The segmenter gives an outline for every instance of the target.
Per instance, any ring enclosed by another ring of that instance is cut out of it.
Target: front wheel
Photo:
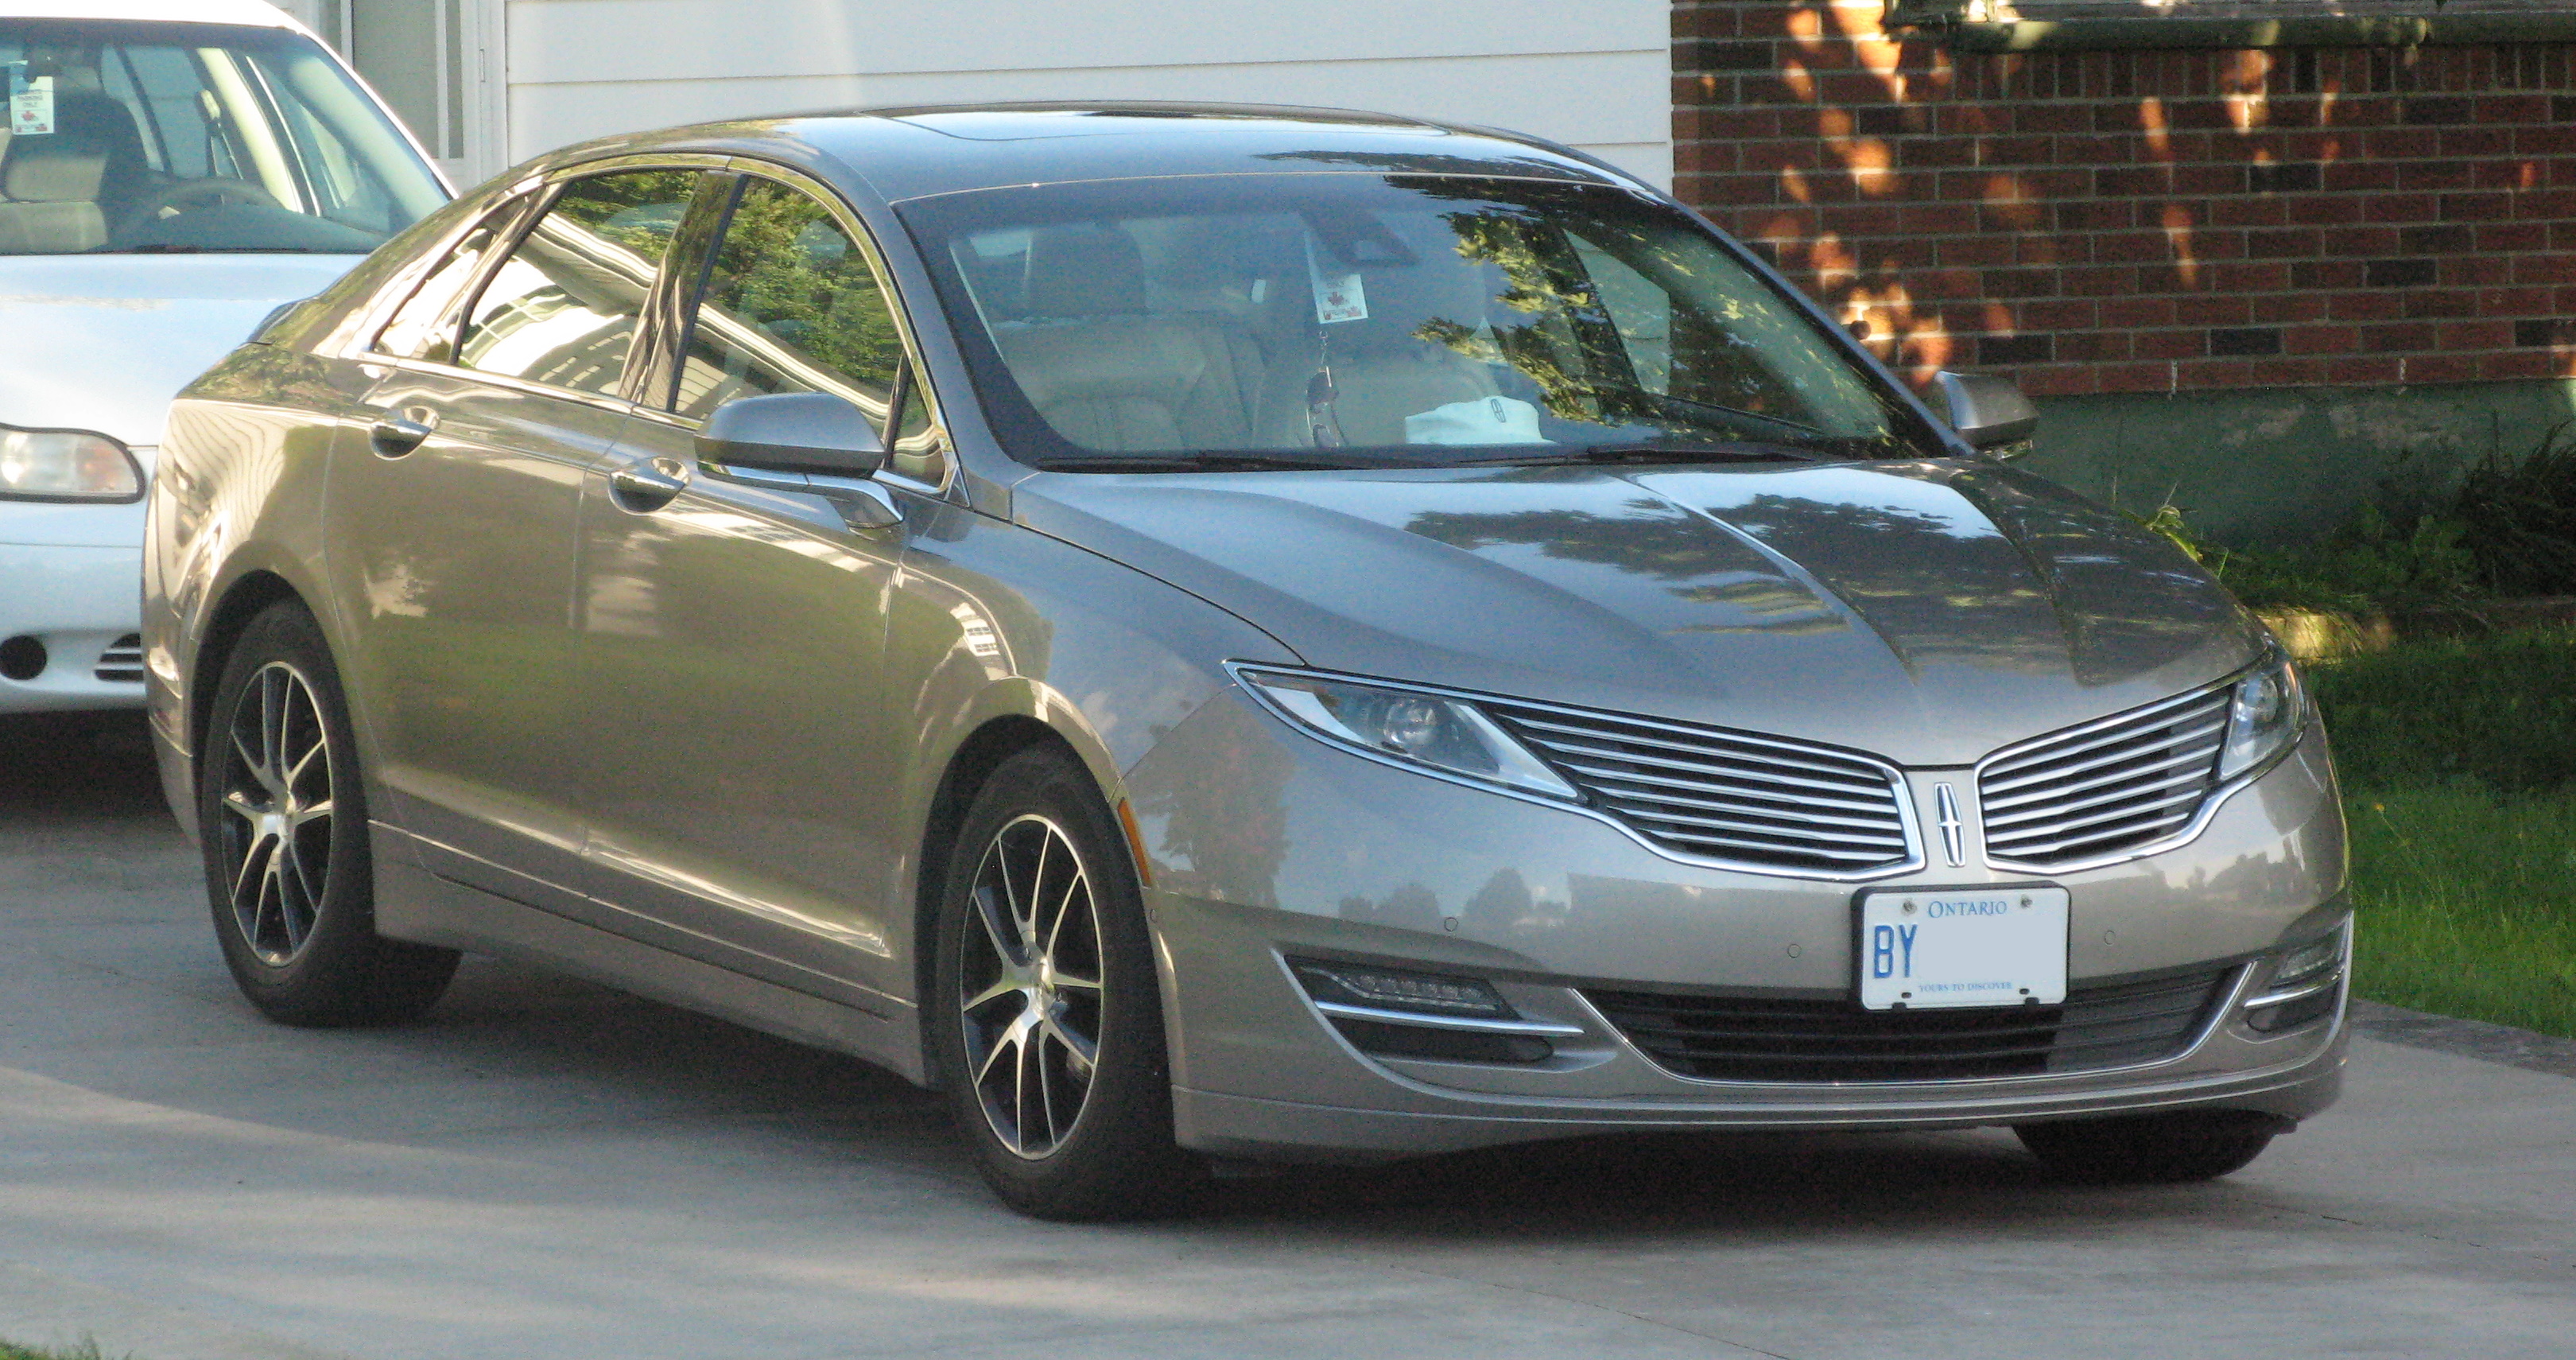
[[[2166,1184],[2204,1181],[2229,1174],[2251,1163],[2289,1123],[2277,1117],[2248,1111],[2188,1110],[2153,1114],[2014,1125],[2016,1136],[2049,1169],[2070,1180],[2093,1184]]]
[[[1198,1167],[1174,1142],[1158,982],[1136,876],[1105,804],[1077,763],[1041,747],[1012,756],[993,772],[969,808],[951,857],[937,925],[935,995],[927,1023],[956,1121],[986,1182],[1011,1208],[1036,1217],[1067,1220],[1127,1219],[1167,1211],[1180,1203]]]
[[[365,799],[338,676],[317,623],[300,603],[285,600],[266,609],[250,622],[222,673],[199,761],[198,813],[208,888],[217,937],[230,970],[244,995],[269,1018],[290,1024],[324,1026],[386,1023],[415,1018],[440,996],[459,961],[455,951],[384,939],[373,929],[373,885]]]

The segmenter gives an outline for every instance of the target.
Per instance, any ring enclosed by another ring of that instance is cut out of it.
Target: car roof
[[[649,151],[719,150],[808,163],[833,162],[888,202],[995,187],[1152,176],[1314,172],[1418,172],[1544,178],[1636,184],[1631,177],[1571,149],[1519,134],[1360,111],[1280,106],[1135,102],[1083,102],[919,106],[823,111],[714,123],[586,144],[563,153],[564,161]]]
[[[300,28],[284,11],[261,0],[0,0],[0,18],[52,18],[87,20],[187,22],[285,28]]]

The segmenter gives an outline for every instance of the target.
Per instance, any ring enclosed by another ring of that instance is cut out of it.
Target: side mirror
[[[859,408],[844,398],[822,393],[783,393],[737,398],[715,409],[695,440],[696,457],[714,473],[730,470],[864,479],[882,468],[886,454],[873,424]]]
[[[2012,381],[2003,377],[1942,371],[1936,375],[1935,384],[1946,405],[1946,415],[1957,432],[1971,447],[1983,450],[2014,444],[2031,438],[2039,420],[2034,406]]]

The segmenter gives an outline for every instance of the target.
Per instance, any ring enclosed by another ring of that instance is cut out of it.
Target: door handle
[[[412,406],[384,413],[371,426],[371,444],[376,453],[388,459],[401,457],[413,451],[433,433],[438,423],[437,412],[426,407]]]
[[[628,464],[611,473],[609,479],[613,495],[624,508],[641,513],[659,509],[678,496],[690,483],[690,468],[677,460],[665,456]]]

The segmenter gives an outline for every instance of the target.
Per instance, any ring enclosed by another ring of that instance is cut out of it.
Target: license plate
[[[2007,1006],[2062,1003],[2066,993],[2069,897],[2064,888],[2024,886],[1918,890],[1882,889],[1867,891],[1860,897],[1859,968],[1861,1003],[1869,1010]]]

